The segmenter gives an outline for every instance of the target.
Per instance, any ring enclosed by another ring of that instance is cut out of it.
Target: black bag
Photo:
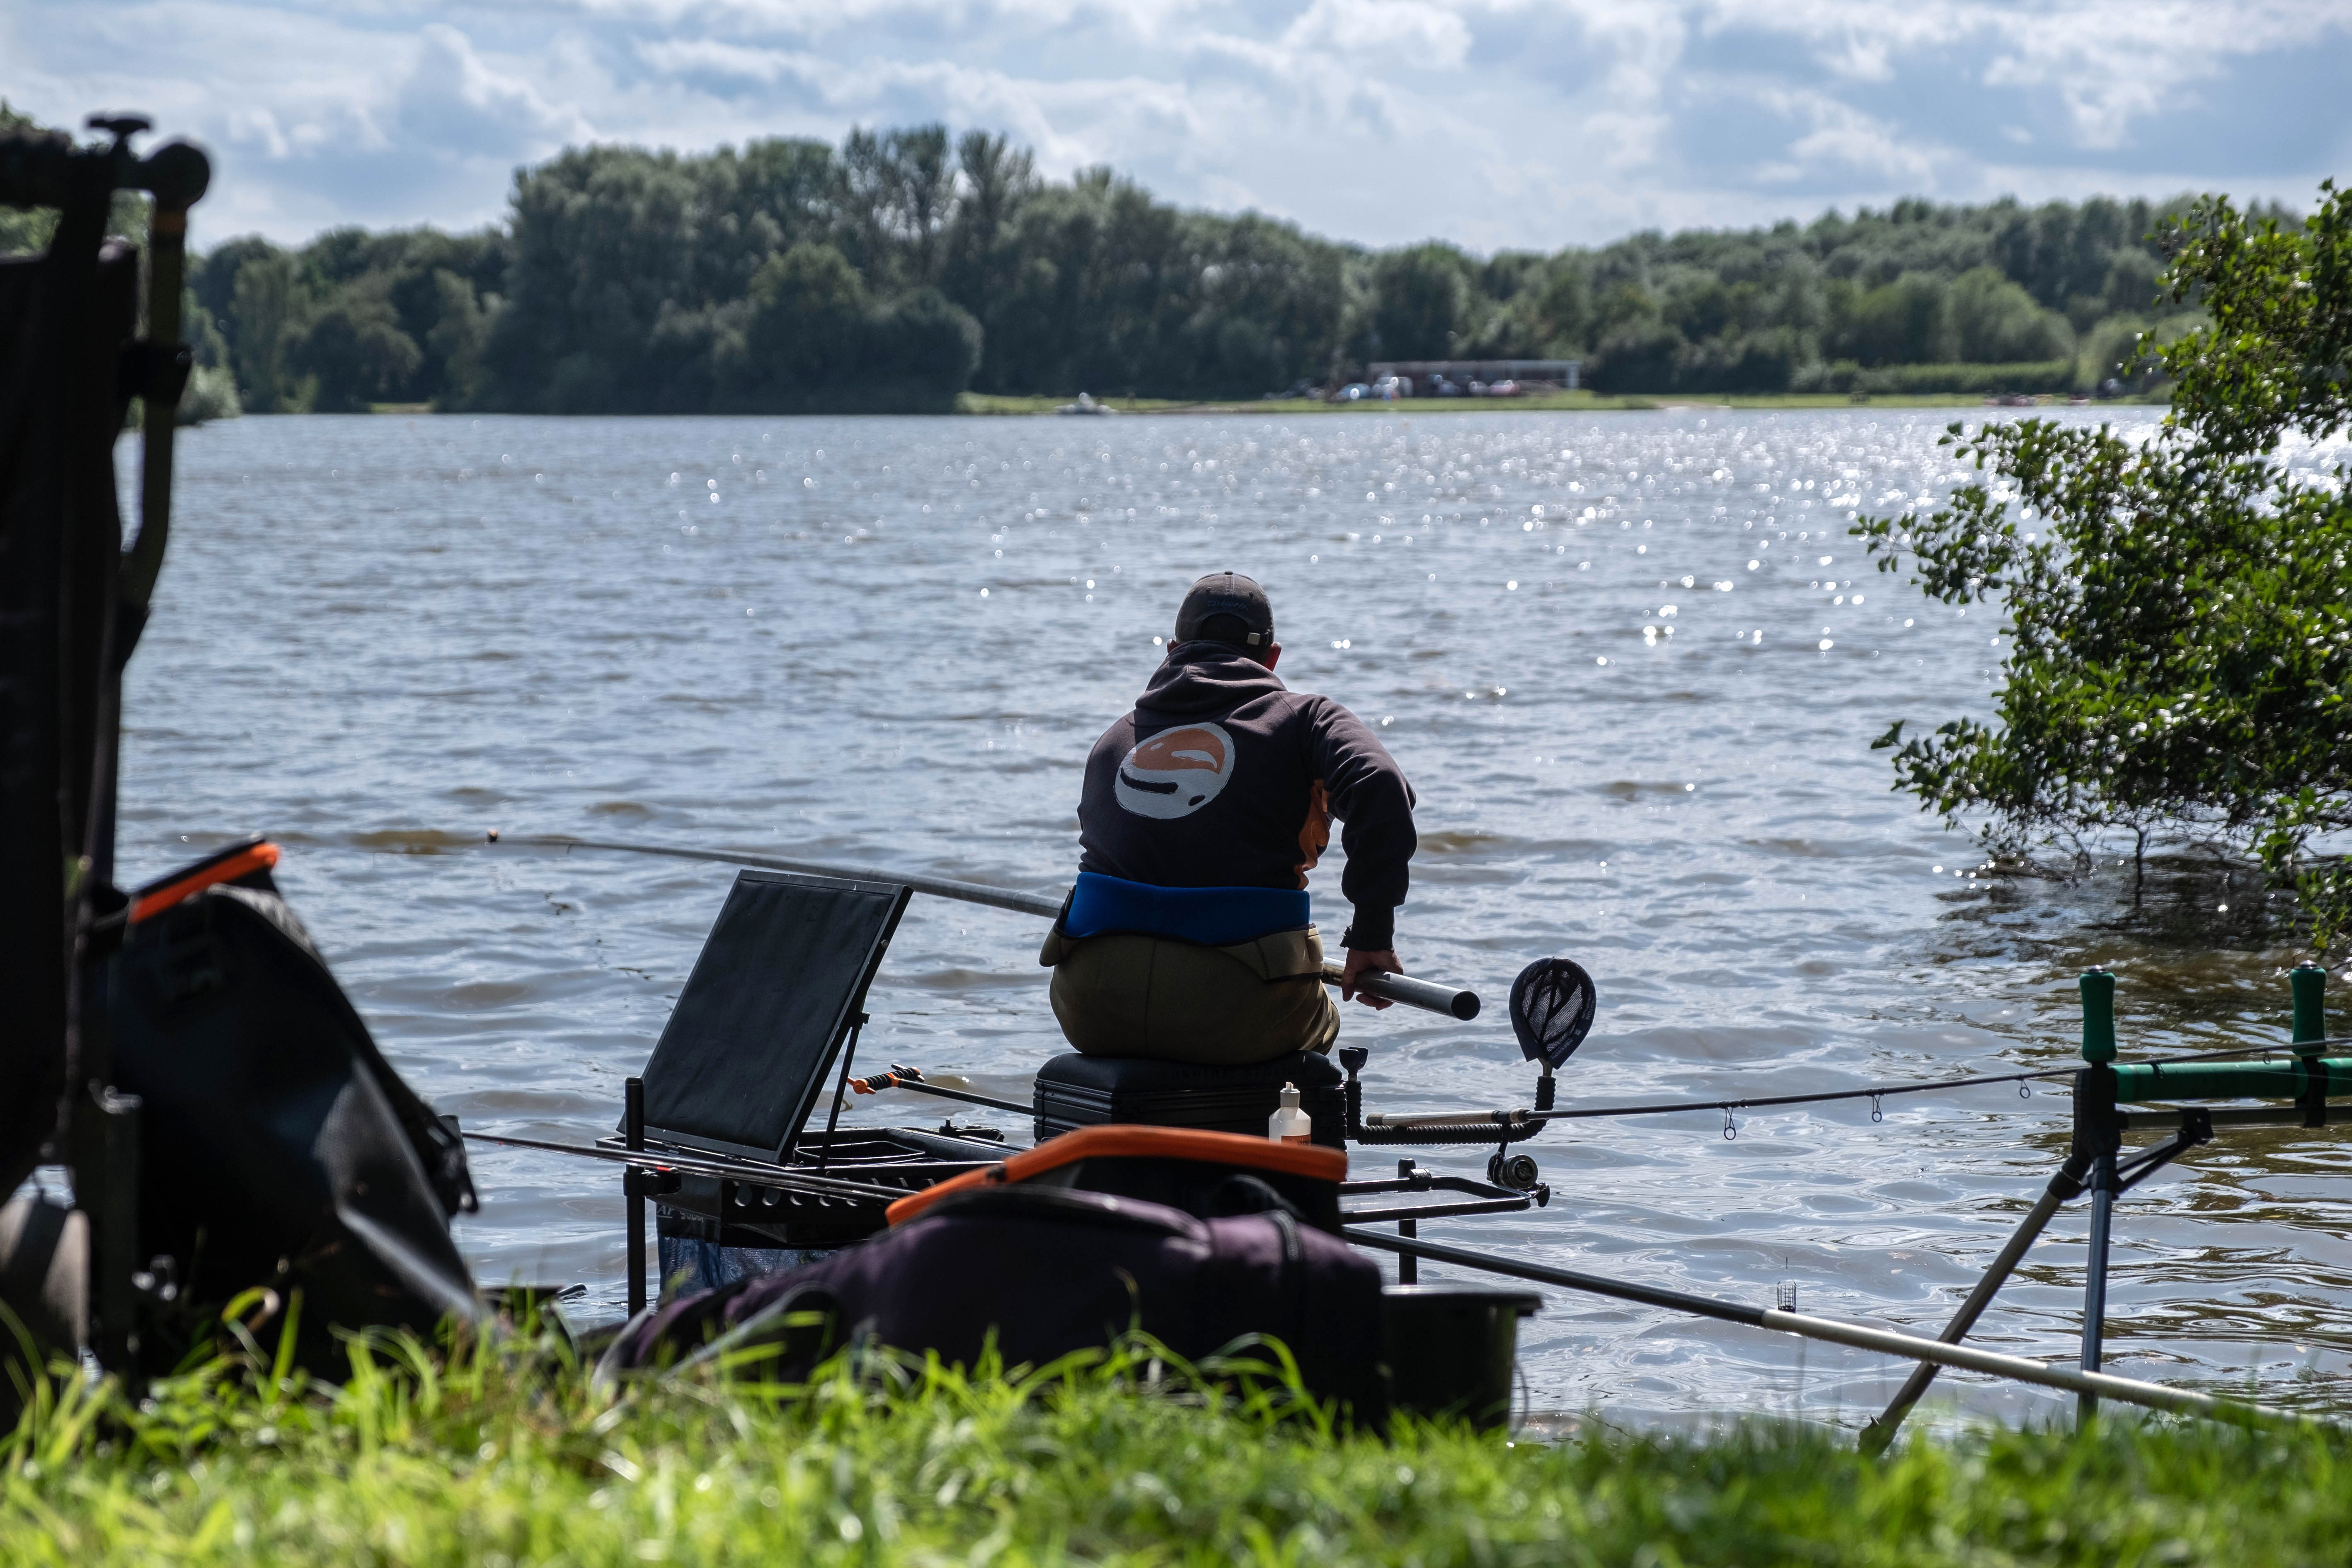
[[[402,1326],[427,1333],[447,1315],[471,1321],[480,1312],[470,1276],[449,1235],[449,1216],[477,1206],[459,1137],[392,1069],[265,871],[203,889],[131,925],[115,969],[114,1048],[118,1086],[141,1097],[140,1256],[172,1258],[188,1308],[215,1307],[253,1285],[303,1293],[303,1358],[314,1365],[337,1357],[327,1327]]]
[[[1326,1054],[1301,1052],[1256,1064],[1213,1065],[1066,1053],[1050,1058],[1034,1077],[1035,1137],[1039,1143],[1081,1127],[1119,1122],[1201,1129],[1263,1138],[1286,1083],[1297,1086],[1316,1144],[1342,1148],[1345,1110],[1341,1071]]]
[[[981,1187],[943,1199],[921,1216],[808,1267],[674,1300],[631,1323],[605,1356],[607,1370],[649,1366],[686,1356],[721,1335],[777,1348],[772,1375],[796,1379],[839,1345],[859,1338],[971,1367],[992,1335],[1006,1366],[1041,1365],[1070,1352],[1103,1345],[1135,1325],[1182,1357],[1199,1360],[1252,1333],[1277,1337],[1295,1356],[1304,1386],[1318,1397],[1339,1400],[1362,1424],[1384,1420],[1389,1403],[1382,1353],[1381,1286],[1378,1267],[1343,1241],[1275,1206],[1266,1212],[1202,1219],[1165,1205],[1100,1193],[1024,1184]],[[813,1334],[784,1323],[787,1312],[824,1311],[831,1330]]]

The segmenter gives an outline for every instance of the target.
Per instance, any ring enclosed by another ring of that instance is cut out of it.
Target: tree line
[[[248,408],[264,412],[424,402],[449,409],[631,413],[942,408],[962,391],[1226,399],[1341,383],[1381,359],[1575,358],[1601,392],[2053,391],[2089,386],[2120,374],[2142,331],[2173,338],[2200,320],[2189,303],[2157,299],[2168,207],[2136,199],[1947,206],[1920,200],[1749,230],[1646,232],[1600,247],[1474,255],[1444,240],[1379,251],[1314,237],[1290,222],[1182,210],[1100,167],[1051,181],[1006,137],[930,126],[852,133],[840,144],[777,139],[694,155],[617,146],[578,147],[517,174],[506,221],[474,234],[336,228],[295,249],[251,237],[215,247],[192,268],[192,287]]]

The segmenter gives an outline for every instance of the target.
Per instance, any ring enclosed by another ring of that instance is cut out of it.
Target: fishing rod
[[[1391,1237],[1345,1226],[1342,1234],[1360,1246],[1702,1317],[1939,1365],[1977,1372],[2086,1395],[2248,1426],[2333,1426],[2293,1414],[2104,1373],[2088,1373],[1948,1342],[1781,1310],[1755,1308],[1669,1289],[1496,1258],[1463,1248]]]
[[[887,1073],[847,1079],[848,1087],[857,1095],[866,1095],[895,1088],[905,1089],[957,1101],[1027,1115],[1038,1114],[1036,1107],[929,1083],[919,1069],[894,1063]]]
[[[1703,1111],[1732,1112],[1867,1099],[1874,1101],[1894,1096],[1988,1085],[2074,1079],[2081,1069],[2074,1067],[1876,1086],[1854,1089],[1718,1100],[1688,1100],[1587,1108],[1412,1113],[1370,1113],[1364,1118],[1366,1125],[1393,1129],[1469,1129],[1494,1126],[1522,1126],[1562,1120],[1599,1119]],[[2158,1067],[2182,1063],[2277,1055],[2288,1048],[2275,1044],[2262,1044],[2149,1058],[2140,1065]],[[2299,1051],[2336,1043],[2328,1041],[2303,1041],[2294,1047]]]
[[[667,1150],[628,1150],[467,1131],[460,1135],[468,1142],[558,1153],[626,1165],[634,1169],[712,1177],[743,1185],[825,1196],[891,1202],[907,1195],[908,1189],[824,1175],[791,1167]]]
[[[1031,894],[988,885],[908,872],[818,862],[732,850],[707,850],[680,846],[585,838],[566,835],[501,836],[499,829],[489,829],[487,842],[515,847],[621,852],[749,867],[846,879],[895,883],[929,895],[1055,920],[1064,910],[1064,897]],[[1376,973],[1359,976],[1352,989],[1376,998],[1468,1021],[1476,1017],[1482,1004],[1474,991],[1399,974]],[[1326,985],[1341,986],[1344,973],[1339,966],[1327,963],[1321,974]]]

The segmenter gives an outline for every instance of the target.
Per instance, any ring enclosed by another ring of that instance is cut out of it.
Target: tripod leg
[[[2112,1216],[2116,1184],[2116,1156],[2110,1152],[2097,1155],[2091,1178],[2093,1203],[2080,1358],[2080,1369],[2087,1373],[2101,1371]],[[2097,1415],[2096,1396],[2086,1394],[2078,1396],[2078,1425],[2087,1425]]]
[[[640,1174],[635,1166],[625,1166],[624,1182],[627,1247],[627,1312],[633,1320],[647,1303],[645,1280],[646,1258],[645,1199],[642,1194]],[[625,1141],[630,1151],[641,1151],[644,1146],[644,1116],[643,1080],[638,1078],[628,1078],[625,1084]]]
[[[2084,1192],[2084,1177],[2090,1163],[2087,1157],[2070,1155],[1938,1336],[1943,1343],[1962,1342],[2061,1205]],[[1864,1429],[1858,1447],[1864,1454],[1877,1455],[1890,1446],[1906,1415],[1925,1394],[1939,1369],[1935,1363],[1922,1363],[1916,1366],[1885,1410]]]
[[[1418,1282],[1418,1259],[1411,1255],[1400,1254],[1398,1264],[1400,1284],[1413,1284]],[[1417,1222],[1409,1218],[1397,1222],[1400,1237],[1413,1239],[1417,1237]],[[1410,1159],[1400,1159],[1398,1173],[1401,1178],[1411,1178],[1414,1173],[1416,1162]]]

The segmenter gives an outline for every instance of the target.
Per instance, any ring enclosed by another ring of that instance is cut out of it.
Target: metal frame
[[[24,1015],[26,1079],[7,1088],[57,1110],[57,1135],[38,1151],[6,1150],[1,1201],[29,1163],[58,1160],[70,1168],[76,1205],[89,1229],[86,1347],[104,1369],[140,1387],[140,1326],[149,1300],[169,1291],[168,1269],[141,1268],[138,1254],[139,1099],[114,1089],[106,974],[121,944],[128,905],[114,879],[121,681],[146,621],[169,532],[175,413],[193,360],[179,336],[187,212],[207,191],[210,163],[200,149],[176,140],[141,158],[130,145],[152,122],[138,115],[100,116],[87,123],[110,139],[105,147],[79,146],[64,135],[15,132],[0,137],[0,202],[60,208],[60,224],[45,255],[26,264],[45,269],[50,289],[22,350],[54,374],[28,383],[27,423],[47,422],[27,437],[26,468],[15,474],[21,563],[49,605],[22,621],[27,647],[47,636],[58,651],[7,672],[34,689],[24,706],[52,716],[19,740],[31,749],[13,759],[30,787],[5,792],[28,816],[0,825],[25,854],[5,856],[11,962],[26,971],[12,1000]],[[113,192],[151,193],[142,336],[89,342],[99,319],[104,223]],[[128,396],[143,404],[139,532],[124,546],[111,493],[102,508],[89,507],[62,468],[97,439],[103,468]],[[62,1060],[63,1096],[51,1100],[46,1058]],[[10,1132],[47,1115],[35,1108]]]
[[[2293,1058],[2284,1062],[2115,1063],[2114,975],[2095,968],[2082,976],[2084,1068],[2074,1075],[2074,1135],[2065,1162],[1938,1336],[1937,1343],[1957,1345],[1964,1339],[2061,1206],[2086,1191],[2091,1194],[2083,1321],[2076,1364],[2086,1378],[2102,1374],[2115,1213],[2122,1195],[2189,1151],[2214,1139],[2216,1127],[2316,1127],[2329,1124],[2331,1097],[2352,1097],[2352,1058],[2325,1058],[2325,971],[2307,963],[2290,973],[2294,1003]],[[1864,1429],[1860,1445],[1866,1453],[1883,1452],[1937,1373],[1938,1363],[1928,1360],[1916,1368],[1884,1411]],[[2196,1098],[2266,1098],[2289,1100],[2294,1108],[2185,1105],[2152,1110],[2125,1110],[2122,1105]],[[2171,1131],[2171,1139],[2125,1156],[2121,1142],[2127,1131]],[[2101,1392],[2095,1384],[2078,1387],[2077,1422],[2095,1419]]]

